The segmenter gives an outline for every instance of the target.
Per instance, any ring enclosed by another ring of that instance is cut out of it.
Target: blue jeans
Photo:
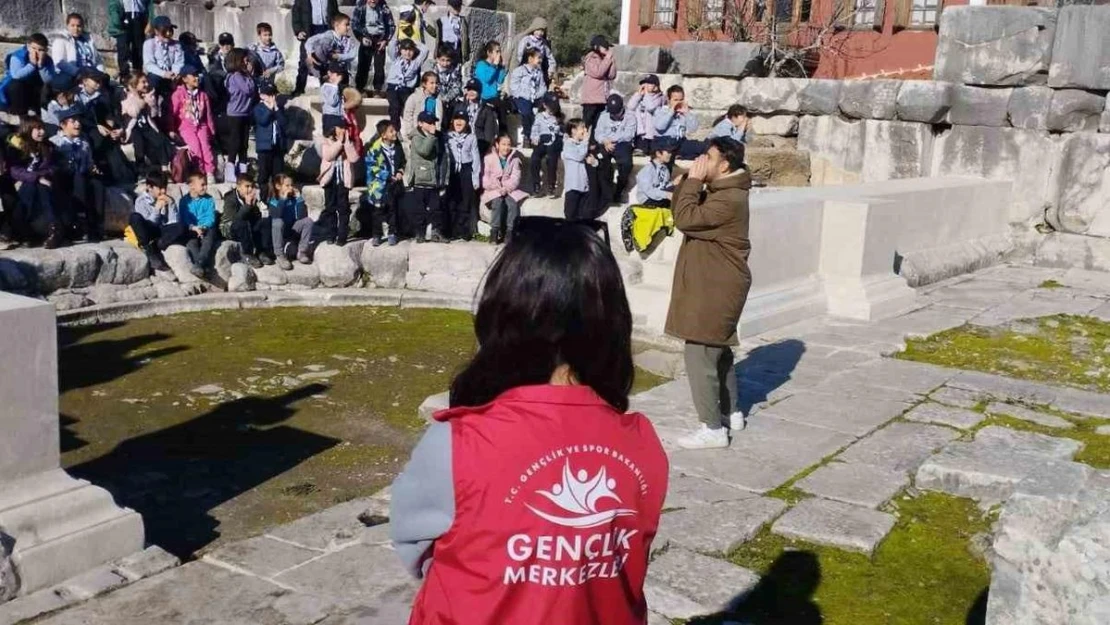
[[[516,109],[521,118],[522,123],[522,127],[526,140],[530,140],[532,130],[535,119],[534,102],[524,98],[514,97],[513,101]]]

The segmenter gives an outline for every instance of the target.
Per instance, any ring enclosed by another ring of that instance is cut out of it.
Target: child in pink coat
[[[182,72],[181,83],[173,93],[171,101],[172,126],[184,141],[193,157],[200,159],[204,173],[208,175],[209,182],[213,182],[216,165],[216,161],[211,144],[215,127],[214,115],[207,95],[201,87],[196,68],[186,67]]]
[[[484,157],[482,179],[483,192],[479,201],[491,210],[490,226],[491,230],[490,242],[496,245],[504,242],[511,233],[520,214],[520,205],[530,195],[520,189],[522,170],[522,156],[512,148],[512,141],[508,134],[502,133],[497,138],[489,153]]]

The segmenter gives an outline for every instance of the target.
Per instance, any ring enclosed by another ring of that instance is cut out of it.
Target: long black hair
[[[632,319],[619,268],[613,254],[590,225],[550,218],[528,217],[520,219],[508,244],[488,272],[476,315],[475,329],[480,348],[475,356],[451,383],[450,406],[477,406],[487,404],[506,391],[519,386],[547,384],[558,365],[568,365],[576,382],[590,387],[604,400],[619,411],[627,411],[634,373],[631,351]]]

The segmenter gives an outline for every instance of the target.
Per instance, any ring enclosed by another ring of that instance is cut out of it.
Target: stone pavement
[[[985,415],[970,409],[989,401],[987,411],[1061,428],[1069,422],[1035,409],[1045,405],[1081,417],[1110,417],[1110,396],[883,357],[902,348],[906,336],[923,336],[967,323],[996,325],[1020,318],[1066,312],[1110,319],[1110,274],[1004,265],[923,289],[921,308],[900,317],[870,324],[821,319],[777,330],[747,342],[738,356],[741,400],[749,415],[747,430],[735,433],[730,449],[693,452],[676,449],[674,439],[696,423],[686,380],[680,378],[633,397],[632,407],[651,417],[671,457],[672,481],[646,589],[653,622],[717,612],[738,600],[760,580],[758,574],[734,565],[721,557],[766,529],[782,536],[871,554],[896,522],[883,506],[910,486],[976,498],[986,507],[1007,500],[1015,493],[1035,492],[1028,480],[1061,480],[1060,472],[1084,471],[1098,484],[1109,482],[1104,475],[1070,461],[1081,446],[1076,441],[991,426],[974,431]],[[388,525],[367,526],[356,519],[361,512],[385,517],[387,493],[371,499],[349,502],[243,542],[225,546],[196,561],[94,599],[40,621],[46,625],[169,623],[337,624],[402,622],[417,586],[405,576],[387,542]],[[793,505],[768,493],[785,486],[798,495]],[[1018,574],[999,593],[1016,592],[1022,582]],[[1037,288],[1051,278],[1064,288]]]

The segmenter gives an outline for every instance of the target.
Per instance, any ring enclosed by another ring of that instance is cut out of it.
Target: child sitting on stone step
[[[240,246],[243,260],[255,269],[260,268],[265,264],[274,264],[274,259],[266,254],[266,250],[271,247],[271,238],[268,220],[263,220],[258,199],[258,191],[254,177],[247,173],[238,174],[235,190],[225,195],[220,221],[220,233],[223,238],[237,242]]]
[[[271,227],[273,247],[277,263],[280,268],[287,271],[292,269],[291,260],[296,259],[303,264],[308,264],[312,261],[309,253],[311,242],[311,235],[314,222],[307,214],[307,210],[304,200],[297,191],[290,176],[283,174],[276,174],[273,179],[269,193],[268,208]]]
[[[559,197],[557,190],[557,179],[558,165],[562,149],[562,133],[564,118],[558,98],[554,94],[549,92],[540,103],[540,111],[533,124],[530,137],[533,149],[530,165],[531,185],[531,194],[538,198],[548,195],[553,198]]]
[[[208,182],[205,174],[201,172],[192,172],[188,178],[188,192],[182,199],[179,205],[179,217],[185,228],[185,245],[194,266],[189,271],[198,277],[204,277],[204,270],[212,266],[215,253],[220,241],[217,223],[218,218],[215,201],[208,192]]]
[[[660,82],[658,76],[651,74],[646,74],[640,78],[638,90],[627,100],[627,108],[637,121],[637,130],[635,144],[636,149],[646,154],[650,154],[651,142],[656,135],[654,120],[654,114],[666,104],[666,98],[660,90]]]
[[[146,177],[146,189],[136,197],[133,211],[129,218],[129,224],[138,242],[139,246],[146,254],[152,268],[156,271],[166,271],[170,268],[165,262],[162,252],[171,245],[183,241],[186,230],[184,224],[180,223],[177,202],[167,194],[168,180],[163,172],[154,172]]]
[[[710,139],[718,137],[728,137],[740,143],[746,143],[747,135],[750,128],[751,120],[746,108],[737,104],[730,106],[725,114],[716,119],[712,130],[709,135]]]
[[[638,174],[636,180],[636,187],[639,204],[658,208],[670,208],[675,185],[672,176],[672,160],[675,147],[674,140],[668,137],[658,137],[651,143],[651,160]]]

